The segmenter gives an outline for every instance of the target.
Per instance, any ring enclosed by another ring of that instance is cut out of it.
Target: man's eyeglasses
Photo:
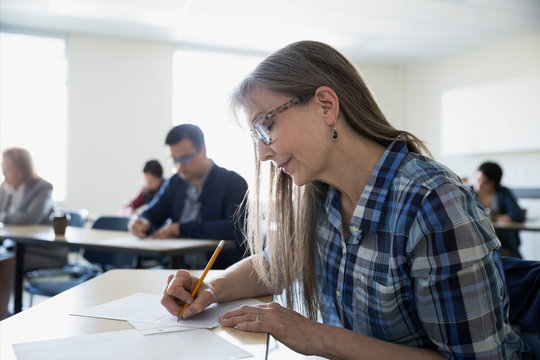
[[[197,154],[191,154],[193,155],[188,155],[175,158],[176,157],[171,157],[172,160],[175,165],[178,165],[187,164],[191,163],[196,155]]]
[[[251,129],[252,137],[254,141],[260,140],[266,145],[270,145],[272,141],[272,136],[270,132],[272,126],[275,121],[272,118],[290,108],[300,103],[307,98],[311,94],[307,94],[298,96],[281,105],[262,116],[256,119],[253,123],[253,129]]]

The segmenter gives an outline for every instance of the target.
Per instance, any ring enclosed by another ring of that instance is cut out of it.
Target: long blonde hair
[[[14,168],[18,170],[21,174],[23,182],[26,182],[36,177],[37,176],[34,167],[31,155],[27,149],[23,148],[16,147],[12,147],[4,150],[2,154],[3,160],[9,160]]]
[[[270,180],[268,202],[265,210],[261,201],[261,179],[262,169],[260,161],[256,160],[256,182],[247,200],[248,218],[246,224],[246,240],[251,253],[265,255],[254,258],[254,267],[261,279],[276,291],[285,290],[286,306],[302,310],[311,320],[316,318],[318,306],[318,293],[315,269],[316,249],[316,235],[318,206],[326,196],[328,185],[317,180],[300,187],[293,184],[292,179],[273,165],[269,164]],[[323,43],[312,41],[302,41],[288,45],[265,59],[240,84],[231,95],[231,107],[233,111],[244,110],[252,104],[251,91],[258,87],[292,97],[312,93],[320,86],[329,86],[337,93],[340,103],[340,116],[358,133],[386,147],[401,134],[410,152],[430,154],[423,142],[408,132],[395,129],[386,119],[354,65],[335,49]],[[266,242],[262,229],[267,227]]]

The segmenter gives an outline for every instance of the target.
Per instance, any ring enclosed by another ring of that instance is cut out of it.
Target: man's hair
[[[163,175],[163,169],[161,165],[158,160],[153,159],[146,162],[143,168],[143,173],[147,173],[152,175],[160,179]]]
[[[169,132],[166,137],[165,144],[171,146],[176,144],[187,138],[187,139],[191,140],[196,150],[199,151],[203,145],[205,145],[204,135],[202,131],[198,126],[191,124],[182,124],[172,128]]]

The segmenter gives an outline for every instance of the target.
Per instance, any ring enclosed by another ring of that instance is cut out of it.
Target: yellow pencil
[[[205,278],[208,272],[212,266],[225,243],[225,241],[221,240],[204,270],[201,276],[193,289],[190,296],[194,297]],[[177,317],[177,321],[179,321],[188,305],[186,302],[183,307],[179,313]]]

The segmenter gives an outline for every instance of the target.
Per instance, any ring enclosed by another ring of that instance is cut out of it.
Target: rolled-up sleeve
[[[409,251],[411,258],[411,274],[414,279],[415,289],[415,299],[418,315],[428,336],[441,353],[452,359],[501,359],[511,358],[505,352],[505,341],[520,341],[517,335],[508,339],[508,325],[504,323],[508,305],[505,291],[504,276],[497,250],[499,243],[488,219],[477,207],[472,196],[455,185],[446,184],[427,194],[410,233]]]

